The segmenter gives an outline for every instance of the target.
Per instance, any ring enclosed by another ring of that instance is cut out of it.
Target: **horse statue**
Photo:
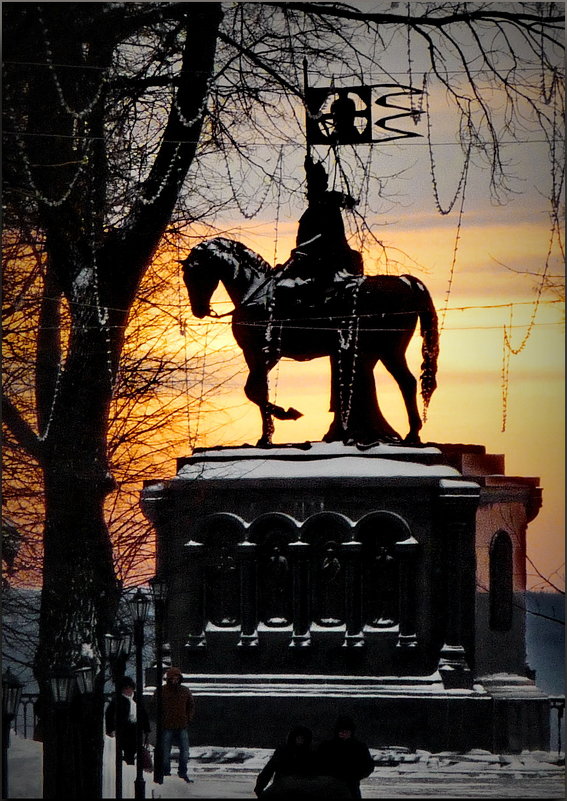
[[[244,355],[249,371],[244,389],[247,397],[259,407],[262,419],[262,434],[257,446],[270,447],[274,430],[273,419],[298,419],[302,414],[293,408],[285,409],[270,402],[268,394],[268,373],[283,356],[300,362],[326,356],[331,360],[331,410],[335,416],[322,441],[354,442],[367,445],[381,442],[419,444],[422,422],[417,406],[417,381],[408,368],[405,353],[420,318],[422,339],[421,392],[425,410],[435,389],[439,342],[436,311],[427,288],[413,276],[355,276],[340,272],[332,283],[306,305],[301,285],[310,283],[292,274],[287,266],[272,268],[265,260],[238,241],[217,237],[196,245],[181,263],[192,312],[198,318],[219,316],[210,307],[211,298],[219,283],[223,284],[235,308],[231,313],[233,334]],[[403,440],[384,418],[378,405],[373,370],[379,359],[396,381],[404,399],[410,431]]]

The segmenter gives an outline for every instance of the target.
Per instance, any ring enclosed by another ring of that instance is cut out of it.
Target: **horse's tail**
[[[421,301],[417,306],[420,322],[420,331],[422,338],[422,359],[420,379],[421,385],[421,391],[424,407],[423,418],[426,419],[428,406],[432,395],[437,386],[436,378],[439,349],[439,337],[437,313],[428,289],[420,280],[412,276],[404,276],[410,279],[416,295]]]

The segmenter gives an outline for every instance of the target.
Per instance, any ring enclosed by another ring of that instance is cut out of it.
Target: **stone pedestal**
[[[169,585],[168,639],[174,664],[180,666],[197,698],[198,710],[192,733],[193,743],[273,747],[293,722],[303,722],[325,737],[336,715],[344,711],[358,718],[360,734],[373,746],[396,744],[440,750],[472,747],[493,748],[496,723],[507,716],[501,685],[480,682],[478,669],[486,666],[488,649],[497,672],[521,676],[525,659],[523,620],[516,614],[495,653],[497,638],[483,612],[480,628],[476,622],[478,608],[486,609],[482,589],[487,551],[490,562],[492,535],[504,536],[496,521],[515,520],[520,531],[509,531],[510,539],[521,546],[530,514],[537,508],[537,479],[506,479],[501,458],[486,454],[480,446],[409,447],[382,445],[369,448],[320,443],[292,446],[196,449],[192,456],[179,461],[177,475],[169,480],[146,482],[141,504],[157,530],[157,568]],[[530,738],[544,748],[549,729],[530,725]],[[539,706],[529,720],[544,719],[547,698],[534,687]],[[516,748],[518,735],[507,739]]]

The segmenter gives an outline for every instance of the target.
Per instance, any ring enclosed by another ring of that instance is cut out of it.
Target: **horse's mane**
[[[264,259],[241,242],[224,237],[215,237],[215,238],[202,243],[201,246],[214,253],[221,259],[226,259],[232,257],[236,258],[240,264],[244,263],[261,278],[273,272],[274,268]]]

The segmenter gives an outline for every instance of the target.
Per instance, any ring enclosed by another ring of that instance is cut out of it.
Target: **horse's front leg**
[[[274,426],[271,409],[271,405],[268,399],[268,368],[264,365],[254,365],[250,370],[244,389],[247,397],[258,406],[261,414],[262,422],[262,435],[257,444],[258,447],[267,447],[271,445],[274,431]]]

